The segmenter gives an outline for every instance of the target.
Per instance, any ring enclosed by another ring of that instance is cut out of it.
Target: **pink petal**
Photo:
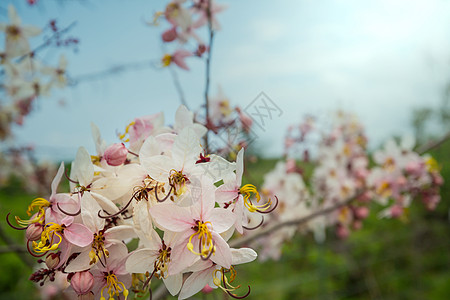
[[[198,292],[211,280],[215,267],[211,267],[202,271],[193,273],[188,277],[184,283],[180,293],[179,295],[179,299],[184,299],[188,298],[192,296]]]
[[[72,223],[71,225],[64,230],[64,237],[71,243],[80,247],[84,247],[89,245],[92,243],[93,239],[93,234],[85,225],[76,223]]]
[[[130,254],[126,262],[126,270],[130,273],[144,273],[148,271],[149,273],[153,272],[154,268],[154,263],[158,255],[158,251],[153,250],[149,249],[140,249]]]
[[[171,204],[159,204],[154,206],[149,210],[152,216],[159,225],[168,230],[176,232],[181,232],[189,230],[193,226],[195,225],[194,221],[188,209]]]
[[[236,186],[236,182],[230,182],[223,184],[217,188],[215,194],[216,202],[220,204],[223,204],[233,200],[237,198],[239,194],[238,193],[238,187]]]
[[[221,233],[229,229],[235,223],[236,217],[229,209],[218,208],[214,208],[210,215],[209,219],[208,219],[204,221],[208,221],[212,222],[213,230],[218,233]]]
[[[183,271],[187,268],[191,266],[200,257],[194,254],[187,249],[187,245],[191,232],[187,232],[180,237],[180,242],[175,245],[172,249],[171,254],[171,261],[168,267],[168,271],[169,275],[174,275],[179,273]],[[199,240],[195,238],[191,241],[194,245],[194,250],[198,251]]]
[[[231,268],[232,256],[231,251],[229,246],[225,240],[218,234],[214,232],[212,232],[212,234],[216,249],[215,254],[211,255],[211,260],[218,265],[219,265],[227,269]]]

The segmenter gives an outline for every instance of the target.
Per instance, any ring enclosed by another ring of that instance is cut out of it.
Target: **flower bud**
[[[400,217],[403,213],[403,208],[399,205],[393,205],[390,209],[391,216],[394,218],[396,218]]]
[[[53,269],[57,267],[60,262],[60,252],[56,252],[58,253],[51,253],[46,256],[45,262],[47,266],[49,269]]]
[[[73,275],[71,279],[71,284],[73,288],[78,295],[82,295],[86,294],[90,292],[93,286],[94,282],[94,278],[92,274],[88,271],[84,271],[82,272],[78,272]]]
[[[340,225],[338,225],[336,231],[337,236],[341,239],[346,239],[350,234],[350,232],[348,228],[344,226]]]
[[[43,226],[41,224],[37,223],[34,223],[30,225],[29,226],[26,230],[26,238],[30,241],[36,241],[40,239],[43,230]]]
[[[360,220],[355,220],[352,224],[352,228],[355,230],[359,230],[361,229],[363,224],[362,223]]]
[[[165,42],[171,42],[175,40],[177,36],[176,28],[175,26],[170,29],[163,32],[162,36],[162,40]]]
[[[117,166],[121,165],[125,162],[127,157],[128,151],[124,144],[122,143],[115,143],[108,147],[105,151],[103,157],[106,161],[108,165],[113,166]]]
[[[215,289],[212,288],[207,284],[206,284],[201,291],[206,294],[211,292]]]
[[[357,207],[355,210],[355,214],[356,218],[361,219],[366,219],[369,214],[369,209],[366,207]]]

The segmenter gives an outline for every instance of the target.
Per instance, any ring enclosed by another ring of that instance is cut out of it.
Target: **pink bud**
[[[371,198],[371,193],[368,191],[364,192],[362,195],[361,194],[358,198],[359,201],[363,203],[367,203],[370,202]]]
[[[398,186],[402,187],[406,186],[407,182],[406,178],[403,176],[401,176],[397,178],[397,182]]]
[[[41,224],[37,223],[34,223],[30,225],[29,226],[26,230],[26,238],[31,241],[36,241],[40,239],[43,230],[43,226]]]
[[[362,223],[360,220],[355,220],[352,224],[352,228],[355,230],[359,230],[361,229],[363,224]]]
[[[207,293],[209,293],[213,291],[215,289],[211,288],[207,283],[201,291],[206,294]]]
[[[420,175],[421,168],[421,164],[417,162],[413,161],[409,161],[405,167],[405,171],[409,174],[414,175]]]
[[[78,272],[73,275],[71,279],[71,284],[73,288],[78,295],[82,295],[86,294],[90,292],[93,286],[94,282],[94,278],[92,274],[88,271],[84,271],[82,272]]]
[[[390,209],[391,216],[394,218],[396,218],[400,217],[403,213],[403,208],[399,205],[393,205]]]
[[[286,172],[288,173],[292,173],[296,171],[297,167],[296,168],[296,163],[294,159],[288,159],[286,162]]]
[[[165,42],[171,42],[175,40],[177,36],[176,28],[175,26],[170,29],[163,32],[162,36],[162,40]]]
[[[126,160],[128,152],[128,151],[124,144],[122,143],[115,143],[108,147],[105,151],[103,157],[106,161],[108,165],[114,166],[118,166],[123,164]]]
[[[361,219],[366,219],[369,214],[369,209],[366,207],[357,207],[355,210],[355,214],[356,218]]]
[[[441,186],[443,183],[444,182],[442,177],[441,175],[437,173],[433,173],[432,175],[433,183],[439,186]]]
[[[350,233],[347,227],[340,225],[338,225],[336,232],[337,236],[341,239],[346,239],[349,235]]]
[[[60,262],[60,252],[56,252],[58,253],[51,253],[46,256],[45,262],[47,266],[49,269],[53,269],[57,267]]]

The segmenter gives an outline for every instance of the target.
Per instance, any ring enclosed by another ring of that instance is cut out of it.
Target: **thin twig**
[[[14,244],[12,245],[0,246],[0,254],[11,253],[15,253],[22,252],[27,253],[28,251],[25,246],[19,245]]]
[[[210,69],[212,53],[213,44],[214,36],[214,32],[212,27],[211,4],[211,0],[209,0],[207,7],[208,26],[209,36],[209,45],[208,54],[206,62],[206,80],[204,98],[205,96],[205,117],[206,125],[209,125],[209,98],[210,76]],[[205,148],[206,152],[209,152],[209,144],[208,135],[209,129],[205,135]]]
[[[238,239],[234,240],[229,243],[230,247],[237,247],[245,245],[263,236],[267,235],[280,229],[287,226],[297,226],[306,223],[311,220],[319,216],[328,214],[343,206],[347,205],[358,197],[360,194],[357,196],[353,197],[335,205],[322,210],[317,211],[307,216],[295,219],[277,223],[271,226],[265,228],[250,235],[244,236]]]
[[[58,37],[63,34],[69,31],[76,25],[77,21],[75,21],[73,22],[65,28],[59,31],[57,31],[51,36],[47,39],[41,44],[34,49],[28,53],[18,58],[18,62],[20,62],[24,59],[29,56],[35,55],[36,53],[50,45],[51,41],[56,37]]]
[[[423,154],[438,147],[446,141],[450,139],[450,131],[441,138],[437,140],[433,141],[431,141],[419,147],[418,147],[416,151],[420,154]]]
[[[169,66],[169,69],[172,79],[173,82],[179,97],[181,103],[189,110],[189,107],[187,103],[185,98],[183,89],[182,89],[178,75],[176,71],[173,67],[174,66]]]
[[[8,246],[9,247],[15,247],[16,244],[14,240],[7,235],[3,230],[2,224],[0,222],[0,237]],[[25,253],[20,251],[16,251],[15,253],[17,254],[24,263],[26,265],[31,268],[32,268],[34,264],[29,255]]]
[[[69,86],[74,86],[82,82],[94,80],[117,74],[131,70],[140,70],[150,68],[155,68],[155,59],[143,61],[127,63],[118,65],[115,65],[104,70],[89,73],[80,75],[69,79]]]

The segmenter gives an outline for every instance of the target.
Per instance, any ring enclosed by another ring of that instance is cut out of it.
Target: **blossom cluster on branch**
[[[270,215],[268,224],[276,222],[287,222],[309,216],[335,207],[330,213],[319,216],[298,226],[287,226],[256,241],[255,246],[261,246],[260,259],[272,258],[279,259],[283,243],[291,239],[297,231],[303,232],[312,231],[319,242],[324,240],[326,228],[334,227],[338,237],[346,238],[352,230],[359,230],[372,209],[382,208],[378,215],[380,217],[407,218],[409,205],[415,200],[422,200],[427,209],[434,209],[440,199],[439,189],[443,182],[438,164],[429,154],[421,155],[413,151],[414,139],[405,137],[399,144],[392,139],[387,141],[383,149],[375,151],[371,157],[366,147],[367,141],[363,126],[353,114],[338,112],[329,129],[319,130],[314,118],[308,117],[299,125],[288,128],[285,140],[287,159],[278,162],[274,170],[266,174],[262,190],[263,197],[276,194],[279,200],[279,208]],[[298,166],[295,159],[300,153],[302,157],[302,167]],[[315,138],[309,138],[315,133]]]
[[[51,196],[33,200],[27,212],[31,219],[15,218],[17,225],[8,220],[13,228],[26,230],[27,247],[31,255],[42,258],[46,265],[33,274],[31,280],[43,284],[46,280],[53,281],[58,273],[65,273],[74,293],[83,299],[96,297],[101,299],[110,298],[123,294],[126,298],[131,290],[137,293],[144,293],[153,278],[161,279],[172,295],[178,294],[181,299],[192,296],[208,284],[212,288],[220,288],[233,297],[238,297],[234,291],[240,287],[231,285],[236,276],[235,265],[253,261],[258,255],[250,248],[231,249],[227,242],[235,231],[243,233],[251,221],[274,210],[277,203],[275,197],[263,203],[257,189],[251,184],[242,185],[244,149],[239,152],[236,162],[230,162],[219,156],[205,153],[201,145],[201,137],[207,132],[204,126],[193,121],[193,114],[182,105],[177,111],[173,127],[165,127],[162,113],[136,119],[127,126],[120,138],[123,142],[107,146],[96,127],[92,126],[94,140],[96,145],[96,154],[90,155],[84,147],[78,150],[68,175],[62,163],[51,185]],[[70,192],[60,194],[57,189],[65,173],[70,183]],[[126,246],[135,239],[139,240],[137,249],[130,252]],[[183,274],[189,274],[183,282]]]
[[[158,25],[160,18],[164,18],[171,28],[165,30],[161,35],[162,40],[165,44],[178,42],[176,49],[170,54],[165,54],[161,60],[163,66],[166,67],[172,64],[172,63],[185,70],[190,70],[184,59],[195,56],[202,57],[205,52],[209,51],[209,47],[197,32],[202,28],[211,24],[211,30],[220,30],[220,25],[217,20],[216,15],[225,9],[225,6],[218,4],[210,0],[196,0],[192,1],[180,0],[175,0],[168,3],[164,11],[156,13],[154,20],[150,25]],[[196,46],[188,45],[194,43]],[[186,49],[188,46],[190,49]]]
[[[56,20],[51,20],[45,29],[23,24],[14,7],[11,4],[8,8],[9,23],[0,23],[0,31],[5,35],[4,48],[0,50],[0,140],[5,142],[0,150],[0,159],[2,166],[0,173],[0,186],[7,184],[12,177],[25,178],[27,183],[25,187],[27,191],[39,193],[47,190],[48,184],[56,169],[53,165],[47,162],[39,162],[34,159],[32,146],[20,146],[14,145],[12,129],[14,124],[20,126],[24,124],[24,120],[31,112],[38,98],[48,97],[53,89],[60,89],[65,87],[67,83],[66,69],[67,61],[63,55],[60,56],[58,64],[54,66],[48,65],[40,60],[37,53],[47,47],[70,47],[78,45],[78,40],[73,37],[64,37],[69,28],[61,29],[57,24]],[[31,39],[44,34],[44,42],[39,46],[31,49]]]

